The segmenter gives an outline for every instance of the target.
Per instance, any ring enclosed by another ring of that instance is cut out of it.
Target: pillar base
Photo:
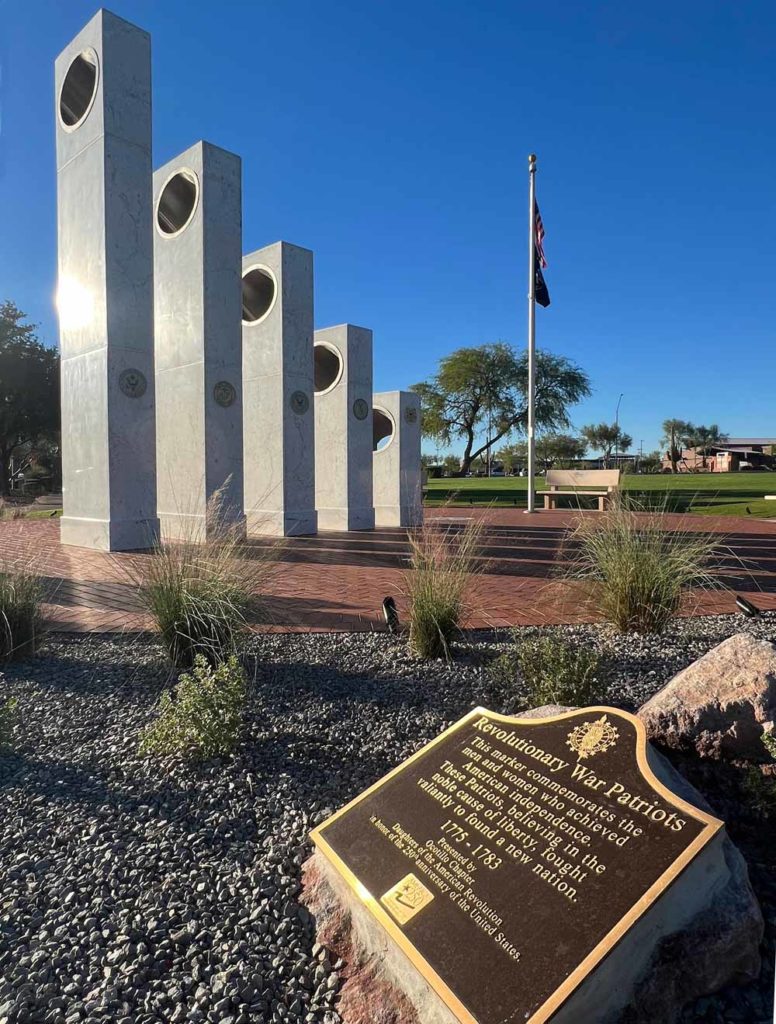
[[[316,535],[318,529],[318,516],[315,510],[283,511],[254,510],[246,512],[247,536],[252,537],[266,536],[273,537],[304,536]]]
[[[422,507],[412,506],[386,505],[375,505],[375,526],[380,527],[402,527],[407,528],[423,525],[423,512]]]
[[[160,524],[157,518],[122,520],[112,519],[108,520],[64,516],[60,517],[60,542],[64,545],[81,547],[104,551],[126,551],[152,548],[159,538]]]
[[[361,508],[346,507],[342,508],[321,508],[317,509],[318,517],[318,531],[346,531],[373,530],[375,526],[375,510],[371,507]]]
[[[193,543],[203,543],[213,531],[208,525],[204,514],[160,513],[159,518],[160,534],[162,542]],[[221,524],[245,536],[245,518],[241,515]]]

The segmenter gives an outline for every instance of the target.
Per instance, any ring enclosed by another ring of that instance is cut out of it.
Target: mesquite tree
[[[411,388],[421,396],[424,435],[447,446],[457,439],[463,439],[465,444],[459,475],[466,475],[474,461],[511,434],[525,433],[527,428],[528,384],[527,353],[518,353],[506,343],[497,342],[475,347],[458,349],[441,360],[437,374],[429,380]],[[570,427],[568,408],[590,394],[590,379],[582,369],[565,357],[537,350],[535,404],[537,429],[553,431]]]

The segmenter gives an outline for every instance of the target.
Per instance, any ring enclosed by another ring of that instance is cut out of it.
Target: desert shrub
[[[9,698],[0,703],[0,752],[7,750],[12,746],[14,728],[18,720],[18,701],[14,698]]]
[[[159,631],[171,662],[178,669],[190,669],[199,653],[213,666],[237,651],[249,610],[258,611],[261,590],[271,574],[276,547],[271,545],[246,549],[242,529],[226,522],[220,511],[216,494],[208,510],[209,529],[206,537],[193,536],[179,543],[157,543],[148,558],[133,564],[131,571],[139,591],[141,605],[150,615]]]
[[[776,761],[776,733],[771,732],[765,733],[761,736],[761,741],[767,753],[772,760]]]
[[[756,817],[766,819],[776,819],[776,778],[766,774],[756,765],[748,765],[745,769],[741,779],[742,796],[746,808]]]
[[[442,525],[431,520],[409,533],[410,567],[404,575],[404,586],[409,608],[409,644],[414,653],[424,658],[450,657],[450,642],[460,627],[469,591],[478,570],[477,554],[479,549],[482,526],[478,521],[472,520],[462,529]]]
[[[710,588],[720,585],[720,578],[712,570],[719,551],[718,542],[712,536],[667,527],[663,512],[646,511],[620,498],[606,513],[582,519],[570,535],[567,551],[571,551],[567,578],[589,582],[592,607],[619,631],[660,634],[679,610],[682,597],[690,588]]]
[[[534,707],[550,704],[582,706],[604,702],[607,696],[608,684],[606,663],[599,653],[591,648],[579,646],[570,641],[559,631],[554,630],[543,634],[517,636],[514,648],[499,656],[491,666],[491,675],[496,682],[509,691],[519,680],[523,681],[529,706]]]
[[[43,596],[42,582],[40,577],[33,569],[0,571],[0,660],[9,660],[33,655],[39,646],[42,635],[42,621],[41,604]]]
[[[141,739],[140,752],[195,761],[226,755],[232,751],[237,741],[246,691],[244,673],[234,655],[214,668],[201,653],[196,655],[192,671],[181,674],[172,694],[165,691],[160,700],[158,718],[145,729]]]

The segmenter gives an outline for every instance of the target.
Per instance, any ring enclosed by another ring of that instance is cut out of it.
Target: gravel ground
[[[247,662],[254,677],[242,743],[235,757],[195,768],[168,767],[137,755],[138,732],[154,715],[154,704],[169,681],[159,648],[150,637],[53,636],[37,659],[6,667],[3,691],[18,697],[24,724],[16,752],[0,758],[0,1024],[96,1022],[131,1024],[290,1022],[337,1024],[338,963],[316,946],[312,921],[297,901],[309,829],[478,703],[511,714],[524,704],[519,685],[508,691],[490,681],[486,665],[508,642],[508,636],[475,636],[458,648],[455,665],[416,662],[398,639],[382,634],[288,634],[254,637]],[[776,640],[776,614],[752,622],[733,616],[681,621],[669,637],[616,639],[597,626],[566,627],[569,635],[609,650],[615,669],[610,702],[633,710],[676,672],[737,629]],[[759,983],[703,1000],[685,1013],[686,1021],[770,1021],[776,907],[772,872],[760,880],[762,829],[744,824],[734,837],[748,857],[769,924],[766,965]]]

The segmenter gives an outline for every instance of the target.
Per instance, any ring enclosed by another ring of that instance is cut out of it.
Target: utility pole
[[[615,443],[615,462],[617,464],[619,435],[619,416],[620,404],[624,393],[621,393],[618,399],[616,408],[615,423],[616,432]]]

